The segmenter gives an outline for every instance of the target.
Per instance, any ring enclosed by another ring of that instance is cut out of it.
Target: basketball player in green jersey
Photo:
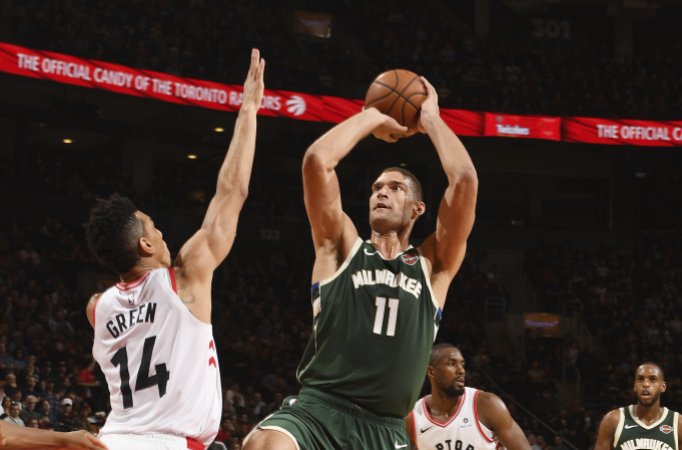
[[[366,109],[334,127],[310,146],[303,160],[304,199],[316,254],[312,275],[313,332],[296,374],[303,387],[298,396],[286,399],[281,409],[260,423],[245,440],[244,450],[401,450],[410,447],[403,419],[410,411],[419,394],[449,286],[464,258],[467,239],[473,226],[478,183],[476,171],[465,147],[440,117],[435,88],[422,78],[428,94],[422,106],[419,130],[429,136],[449,181],[438,211],[436,229],[417,249],[410,245],[409,238],[415,222],[425,211],[420,182],[409,172],[399,168],[385,169],[374,182],[369,202],[370,239],[364,241],[342,208],[339,183],[335,168],[361,140],[371,134],[390,143],[411,133],[393,119],[373,108]]]
[[[656,363],[648,362],[641,365],[636,369],[634,385],[634,391],[637,397],[636,404],[613,410],[606,414],[600,425],[597,439],[594,450],[646,450],[650,449],[663,450],[679,450],[680,434],[681,427],[679,414],[660,405],[660,396],[667,389],[663,371]]]

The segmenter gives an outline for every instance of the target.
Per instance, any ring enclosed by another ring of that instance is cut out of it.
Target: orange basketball
[[[374,107],[383,113],[393,117],[396,121],[412,130],[418,127],[420,108],[427,95],[426,89],[416,73],[403,69],[393,69],[380,74],[371,84],[365,97],[365,107]]]

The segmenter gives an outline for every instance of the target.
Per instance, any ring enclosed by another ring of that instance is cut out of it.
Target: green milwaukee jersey
[[[346,260],[332,277],[314,284],[311,289],[313,306],[313,332],[296,373],[303,386],[315,387],[343,397],[374,413],[388,416],[403,417],[408,414],[417,398],[423,382],[430,353],[437,331],[441,313],[433,295],[424,260],[412,246],[393,260],[385,260],[372,244],[358,239]]]
[[[634,404],[627,407],[620,408],[620,420],[614,436],[614,449],[623,450],[678,450],[678,413],[664,408],[661,418],[656,422],[650,425],[646,425],[635,417],[634,410]]]

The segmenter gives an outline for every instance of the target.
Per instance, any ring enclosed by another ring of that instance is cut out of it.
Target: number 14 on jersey
[[[149,375],[152,356],[152,352],[154,347],[156,336],[152,336],[145,339],[142,358],[135,385],[135,391],[139,391],[150,387],[157,386],[160,398],[164,396],[166,392],[166,386],[169,379],[170,373],[166,368],[165,363],[155,365],[155,375]],[[123,397],[123,405],[125,409],[133,407],[133,394],[130,385],[130,379],[127,348],[124,346],[117,351],[111,361],[114,367],[119,367],[121,380],[121,390]]]

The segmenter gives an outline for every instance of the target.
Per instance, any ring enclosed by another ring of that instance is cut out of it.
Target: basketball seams
[[[414,92],[420,90],[414,83],[420,81],[420,77],[409,70],[401,69],[394,69],[385,72],[376,78],[371,84],[367,94],[365,103],[367,107],[375,107],[384,113],[397,119],[409,128],[413,128],[417,126],[421,103],[428,94],[421,89],[422,92]],[[406,104],[414,108],[408,113]],[[369,97],[372,95],[376,96],[373,98]]]
[[[396,101],[400,98],[404,100],[404,102],[408,103],[417,110],[420,108],[411,101],[411,98],[415,96],[426,96],[427,94],[421,92],[417,92],[410,94],[406,97],[403,93],[414,79],[418,79],[418,77],[414,77],[407,86],[400,91],[397,90],[393,87],[386,83],[382,81],[376,80],[372,82],[381,86],[385,88],[388,92],[383,96],[372,99],[371,103],[369,103],[365,106],[370,107],[381,101],[386,99],[392,94],[396,94]],[[389,108],[393,106],[393,102]]]
[[[389,97],[393,94],[398,94],[398,93],[393,87],[382,81],[376,80],[373,83],[381,86],[385,88],[386,88],[387,92],[386,94],[382,96],[372,100],[371,103],[366,104],[367,107],[370,107],[388,98]]]
[[[416,76],[412,78],[398,94],[399,95],[403,98],[405,102],[410,103],[416,110],[420,109],[410,101],[410,98],[414,96],[415,95],[423,95],[425,96],[426,94],[418,92],[413,93],[408,96],[404,96],[403,92],[409,88],[409,87],[414,81],[419,79],[419,76]]]
[[[407,125],[412,125],[416,126],[416,124],[408,124],[405,116],[405,110],[408,104],[415,109],[415,113],[412,118],[411,122],[417,122],[417,118],[416,114],[419,112],[419,108],[410,100],[412,96],[419,95],[425,95],[421,93],[413,93],[408,96],[405,96],[404,93],[410,86],[414,81],[419,79],[419,77],[415,76],[404,86],[400,92],[396,93],[404,100],[401,109],[402,124],[403,123]]]

